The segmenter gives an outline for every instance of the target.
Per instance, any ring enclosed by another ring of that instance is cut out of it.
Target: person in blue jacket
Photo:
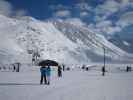
[[[44,84],[47,84],[47,80],[46,75],[47,68],[44,66],[43,66],[40,68],[41,76],[40,84],[43,84],[43,80],[44,80]]]
[[[48,86],[50,83],[51,71],[51,69],[49,65],[48,66],[46,72],[47,82]]]

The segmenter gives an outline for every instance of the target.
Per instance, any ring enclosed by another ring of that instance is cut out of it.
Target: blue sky
[[[53,7],[51,6],[55,6],[56,9],[56,6],[62,5],[63,6],[68,6],[66,7],[70,8],[74,7],[77,4],[82,2],[87,1],[87,4],[90,6],[94,7],[99,4],[103,2],[103,0],[6,0],[9,2],[14,6],[12,7],[16,10],[19,9],[23,9],[27,11],[27,14],[36,18],[41,19],[45,19],[51,17],[54,9],[50,9]]]
[[[45,20],[53,18],[59,18],[67,21],[71,21],[74,23],[81,25],[86,25],[91,29],[97,32],[102,33],[108,34],[121,33],[125,32],[124,33],[128,32],[129,34],[128,28],[132,27],[133,25],[133,0],[1,0],[0,3],[0,14],[4,14],[4,15],[21,17],[24,16],[31,16],[37,19],[41,20]],[[130,32],[133,34],[133,31]]]

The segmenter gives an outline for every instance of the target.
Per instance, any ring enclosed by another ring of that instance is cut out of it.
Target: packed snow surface
[[[117,68],[117,65],[115,69],[114,65],[110,65],[114,67],[112,67],[108,68],[108,71],[104,77],[102,76],[101,75],[100,67],[95,67],[88,71],[84,71],[78,68],[63,72],[63,77],[59,79],[56,75],[56,68],[52,69],[52,74],[51,83],[48,87],[48,85],[39,85],[40,77],[39,67],[26,67],[29,69],[24,69],[23,67],[19,73],[15,72],[4,71],[0,72],[0,99],[3,100],[132,100],[133,98],[133,86],[132,88],[133,80],[133,72],[128,72],[130,73],[125,72],[123,67],[121,67],[122,69]]]

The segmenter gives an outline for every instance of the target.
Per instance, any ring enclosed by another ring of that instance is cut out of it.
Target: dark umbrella
[[[43,60],[41,61],[40,61],[38,65],[41,66],[49,66],[47,65],[52,66],[58,66],[59,65],[56,61],[50,60]]]

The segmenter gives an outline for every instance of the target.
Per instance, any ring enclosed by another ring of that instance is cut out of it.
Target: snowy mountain
[[[130,54],[124,51],[118,47],[114,45],[106,39],[103,35],[94,33],[94,32],[87,28],[87,26],[80,26],[72,24],[72,22],[67,22],[57,21],[56,20],[55,25],[61,32],[62,30],[62,33],[72,41],[78,44],[81,43],[87,47],[87,49],[85,48],[83,48],[86,53],[89,59],[90,57],[92,61],[99,61],[103,55],[103,48],[105,48],[105,52],[107,57],[109,61],[112,59],[122,60],[130,58],[132,58],[132,54]]]
[[[132,55],[130,55],[124,51],[114,45],[108,41],[101,35],[92,32],[87,28],[84,26],[77,26],[65,21],[56,20],[52,21],[43,22],[30,17],[23,17],[18,19],[14,18],[9,18],[2,15],[0,15],[0,45],[0,59],[1,63],[6,62],[4,63],[11,62],[19,61],[24,62],[30,62],[31,60],[31,55],[26,51],[31,50],[33,50],[39,52],[41,56],[41,59],[51,59],[59,61],[60,63],[75,64],[81,63],[96,62],[103,61],[103,46],[105,49],[107,58],[111,61],[116,60],[120,57],[122,61],[123,60],[124,60],[131,56],[132,58]]]
[[[132,36],[132,33],[128,33],[127,32],[123,33],[118,33],[111,36],[110,37],[108,40],[117,46],[121,48],[121,49],[127,51],[125,52],[133,53],[133,40],[131,36]],[[132,31],[131,30],[131,32],[132,32]]]

